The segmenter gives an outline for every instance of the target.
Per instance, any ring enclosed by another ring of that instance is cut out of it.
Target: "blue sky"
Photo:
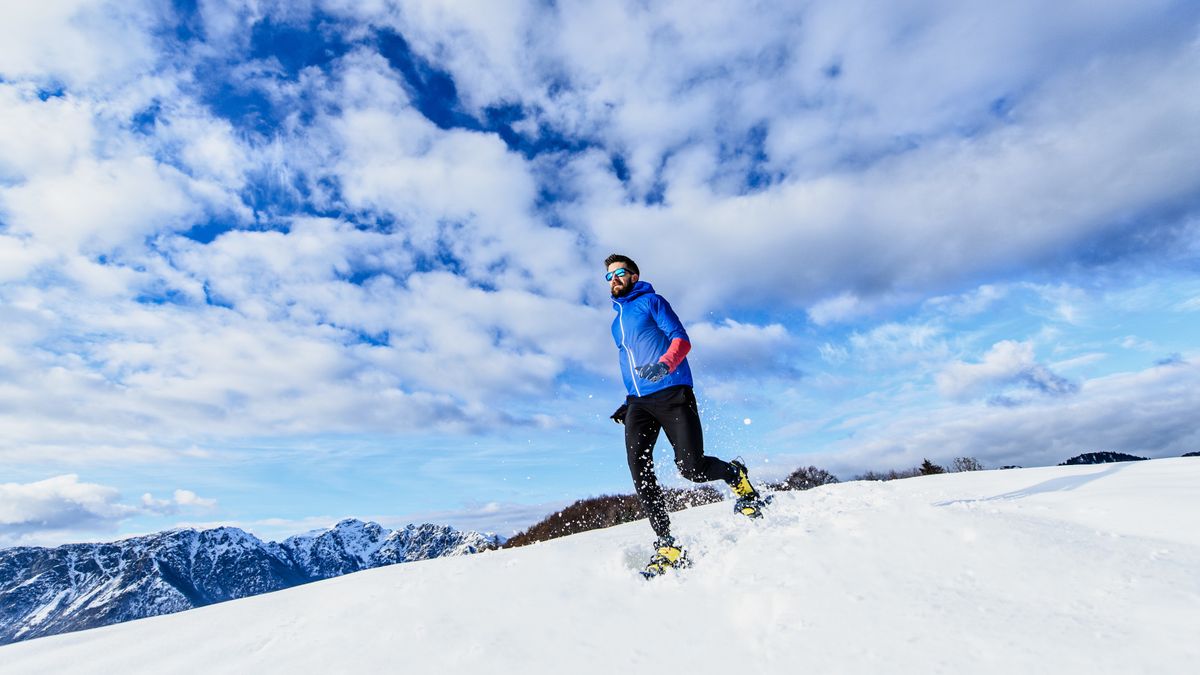
[[[756,476],[775,477],[813,463],[845,476],[973,455],[989,466],[1049,464],[1094,449],[1163,457],[1200,449],[1193,418],[1200,392],[1200,164],[1200,7],[1188,2],[943,3],[765,2],[748,12],[741,3],[214,1],[152,3],[67,0],[0,9],[0,546],[103,539],[186,524],[232,523],[275,538],[357,515],[395,526],[422,519],[508,533],[579,497],[630,490],[620,431],[606,418],[622,399],[601,260],[613,250],[631,255],[686,322],[710,452],[744,457]],[[660,444],[663,480],[682,486]]]

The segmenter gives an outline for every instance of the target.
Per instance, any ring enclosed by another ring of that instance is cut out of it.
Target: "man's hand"
[[[619,424],[624,424],[628,406],[627,404],[623,404],[609,417]]]
[[[670,370],[668,366],[660,361],[655,363],[642,366],[637,368],[636,371],[639,376],[651,382],[657,382],[661,380],[668,374]]]

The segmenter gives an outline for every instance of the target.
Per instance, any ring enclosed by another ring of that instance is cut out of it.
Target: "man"
[[[618,350],[619,363],[628,395],[625,403],[613,413],[612,419],[625,426],[627,458],[637,493],[658,538],[655,544],[656,552],[643,573],[648,577],[688,564],[686,556],[670,534],[670,524],[662,490],[654,474],[653,451],[660,429],[664,431],[674,450],[676,464],[684,477],[698,483],[721,480],[729,484],[738,499],[736,509],[751,518],[761,517],[762,499],[749,481],[746,467],[738,460],[727,462],[704,454],[701,428],[690,369],[687,359],[690,343],[682,324],[665,299],[658,295],[649,283],[641,281],[638,267],[632,259],[615,253],[605,260],[606,274],[617,315],[612,325],[612,334]]]

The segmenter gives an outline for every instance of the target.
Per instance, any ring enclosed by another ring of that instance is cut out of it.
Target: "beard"
[[[613,298],[618,298],[628,294],[632,289],[633,283],[619,285],[615,288],[610,287],[610,291]]]

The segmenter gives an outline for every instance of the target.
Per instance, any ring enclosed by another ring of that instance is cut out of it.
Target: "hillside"
[[[680,673],[781,672],[996,672],[1186,672],[1200,657],[1200,491],[1200,460],[1168,459],[1127,463],[946,474],[888,482],[851,482],[778,495],[765,522],[742,521],[722,502],[675,514],[676,534],[691,547],[698,566],[682,575],[645,582],[635,572],[648,554],[649,529],[643,521],[514,549],[375,569],[282,591],[171,615],[0,647],[5,673],[320,672],[676,672]]]

